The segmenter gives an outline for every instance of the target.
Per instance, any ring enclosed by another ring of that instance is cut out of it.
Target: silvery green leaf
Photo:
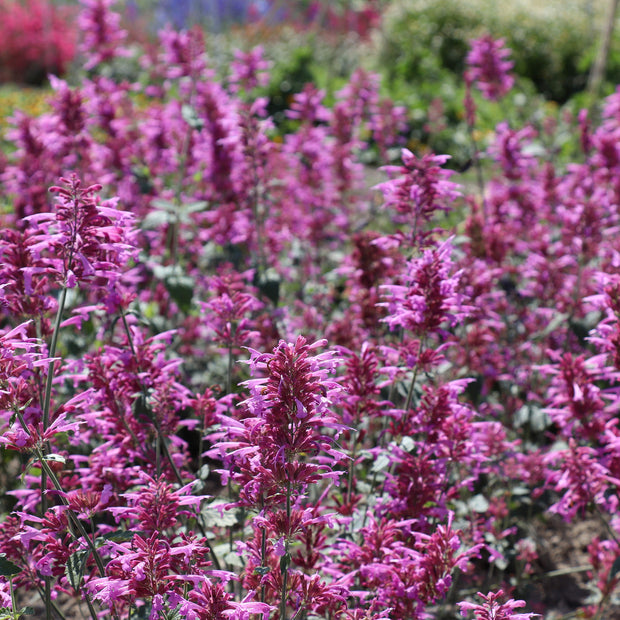
[[[50,453],[52,454],[48,454],[43,457],[44,460],[50,462],[56,462],[64,464],[66,463],[66,461],[65,457],[59,454],[58,454]]]
[[[386,455],[382,454],[377,457],[373,463],[371,470],[373,472],[380,472],[388,468],[390,464],[390,458]]]
[[[165,211],[172,213],[176,213],[178,209],[177,204],[165,199],[155,199],[151,201],[151,205],[156,208]]]
[[[199,130],[204,127],[204,120],[198,116],[198,114],[194,108],[188,104],[184,104],[181,109],[181,113],[182,117],[191,128]]]
[[[226,510],[225,507],[228,502],[218,501],[219,502],[214,502],[203,507],[201,512],[204,520],[204,524],[206,528],[215,527],[228,527],[236,525],[238,521],[234,510]]]
[[[485,513],[489,507],[489,503],[487,499],[481,494],[477,494],[471,498],[468,502],[470,509],[476,512],[481,513]]]

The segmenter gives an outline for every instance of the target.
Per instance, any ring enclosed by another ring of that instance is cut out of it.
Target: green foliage
[[[9,560],[8,561],[3,553],[0,557],[0,576],[5,577],[11,577],[15,575],[21,573],[22,569]]]
[[[17,611],[13,611],[13,610],[9,608],[0,608],[0,620],[17,620],[25,616],[32,616],[36,613],[32,607],[25,607]]]
[[[91,550],[81,549],[72,554],[68,559],[65,569],[65,574],[69,582],[75,591],[80,591],[81,585],[85,570],[87,560]]]
[[[397,0],[391,3],[385,15],[383,32],[379,46],[379,60],[391,82],[402,80],[413,83],[443,80],[446,72],[461,75],[470,40],[488,32],[496,38],[503,38],[511,49],[517,75],[532,82],[545,97],[562,103],[584,88],[591,63],[596,51],[603,19],[604,3],[595,3],[590,0],[567,0],[563,2],[534,2],[530,0],[515,0],[509,3],[498,3],[492,0]],[[609,80],[617,80],[620,57],[620,34],[616,34],[609,69]]]
[[[307,83],[315,82],[313,70],[313,52],[311,46],[301,46],[292,52],[290,57],[275,66],[272,72],[267,94],[269,98],[268,111],[278,125],[285,120],[284,112],[289,108],[291,99],[294,94],[301,92]]]

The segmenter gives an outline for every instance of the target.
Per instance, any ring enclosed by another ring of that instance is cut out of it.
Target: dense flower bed
[[[599,124],[583,112],[573,122],[581,144],[581,158],[562,168],[554,160],[552,118],[541,135],[533,126],[498,125],[486,154],[476,142],[476,102],[480,96],[497,101],[513,86],[508,51],[487,36],[473,42],[467,61],[465,113],[478,185],[461,187],[446,155],[402,153],[400,165],[388,165],[390,150],[400,146],[405,112],[378,94],[378,77],[358,70],[330,107],[311,83],[289,102],[290,132],[275,132],[259,92],[270,70],[259,49],[237,54],[226,81],[214,78],[200,30],[161,32],[159,46],[141,58],[148,84],[113,80],[104,67],[129,53],[110,0],[85,0],[80,19],[88,76],[76,88],[54,78],[49,112],[36,116],[16,112],[4,139],[11,145],[0,162],[3,215],[0,236],[0,407],[4,514],[0,534],[0,614],[17,619],[30,603],[48,617],[66,617],[68,601],[80,601],[81,617],[218,619],[251,618],[357,620],[469,617],[522,620],[547,611],[544,597],[528,597],[528,586],[543,579],[544,543],[535,526],[558,514],[569,524],[589,515],[602,525],[588,548],[592,599],[580,601],[583,617],[598,617],[614,602],[619,550],[620,433],[618,426],[620,355],[620,92],[605,100]],[[371,189],[361,157],[371,147],[383,164],[379,186]]]

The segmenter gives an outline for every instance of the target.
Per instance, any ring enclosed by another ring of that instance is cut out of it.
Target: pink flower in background
[[[484,98],[493,101],[497,101],[507,94],[513,86],[514,78],[509,72],[513,67],[513,63],[506,58],[510,55],[510,49],[504,47],[504,39],[494,39],[489,34],[471,42],[471,49],[466,59],[467,69],[467,80],[477,85]]]
[[[550,468],[547,478],[547,484],[559,494],[559,500],[548,508],[549,512],[560,514],[568,523],[578,515],[583,515],[589,507],[594,506],[614,513],[618,506],[617,489],[620,485],[620,480],[613,477],[608,468],[603,465],[596,450],[588,446],[578,446],[574,439],[570,437],[568,448],[550,453],[547,458]],[[553,466],[557,467],[556,471],[550,470]]]
[[[402,165],[392,165],[381,168],[393,178],[374,187],[382,192],[384,199],[383,207],[389,209],[392,213],[393,222],[406,225],[410,230],[406,232],[408,244],[414,247],[423,247],[431,244],[431,236],[434,231],[428,229],[428,225],[439,212],[450,210],[454,201],[461,195],[459,185],[449,180],[454,172],[443,167],[451,156],[429,154],[419,157],[405,147],[401,152]],[[379,242],[385,245],[384,239]],[[386,241],[392,237],[385,237]]]
[[[245,53],[239,50],[234,51],[234,59],[231,63],[230,67],[231,71],[231,91],[236,92],[243,90],[249,92],[258,87],[265,87],[269,82],[269,70],[271,66],[270,62],[264,58],[264,51],[261,45]]]
[[[83,40],[79,50],[87,57],[83,68],[89,70],[102,63],[121,56],[127,56],[129,52],[122,44],[125,40],[127,34],[120,26],[121,15],[112,9],[116,0],[82,0],[83,9],[78,18],[78,23],[83,35]]]

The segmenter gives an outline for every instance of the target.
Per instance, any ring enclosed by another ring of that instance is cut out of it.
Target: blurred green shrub
[[[515,74],[531,81],[539,92],[549,99],[562,103],[585,87],[590,66],[599,42],[599,34],[606,8],[606,2],[591,0],[513,0],[499,3],[494,0],[393,0],[388,6],[384,16],[383,29],[378,42],[378,56],[390,82],[405,81],[409,83],[437,79],[446,71],[461,75],[470,40],[488,32],[496,38],[504,38],[508,47],[512,48]],[[620,81],[620,29],[616,32],[607,76],[611,82]]]

